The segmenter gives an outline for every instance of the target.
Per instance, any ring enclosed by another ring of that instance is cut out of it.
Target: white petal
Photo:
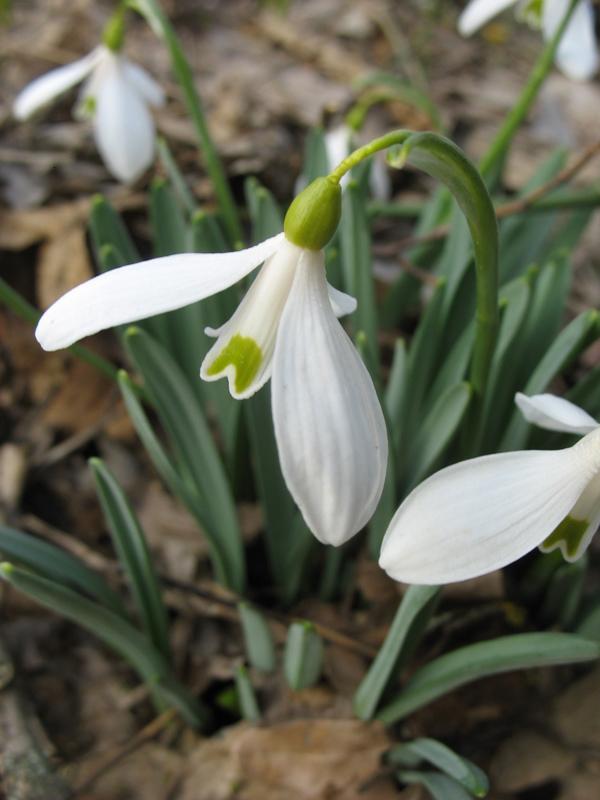
[[[551,394],[540,394],[529,397],[521,393],[517,393],[514,398],[519,409],[527,421],[540,427],[550,430],[584,435],[599,427],[599,423],[585,411],[576,405],[565,399]]]
[[[600,473],[592,479],[569,514],[540,546],[540,550],[546,553],[558,548],[566,561],[573,562],[578,560],[587,548],[600,525]]]
[[[387,437],[384,419],[372,381],[353,344],[333,314],[329,300],[321,253],[304,251],[297,268],[293,286],[281,320],[275,349],[272,383],[272,401],[274,425],[282,471],[287,485],[308,526],[319,540],[327,544],[340,545],[361,529],[373,514],[381,495],[387,464]]]
[[[357,307],[357,301],[354,297],[339,290],[327,283],[327,289],[331,306],[336,317],[342,317],[354,313]]]
[[[163,257],[118,268],[98,276],[72,289],[49,308],[42,316],[36,330],[36,337],[45,350],[54,350],[66,347],[80,339],[109,327],[141,319],[184,306],[221,291],[239,280],[276,251],[283,237],[282,233],[254,247],[233,253],[203,254],[183,254]]]
[[[543,542],[569,513],[595,473],[600,470],[600,430],[591,433],[571,448],[557,451],[527,451],[489,455],[456,464],[436,473],[413,491],[399,508],[391,522],[382,545],[379,564],[394,579],[415,584],[440,584],[468,579],[502,567],[518,559]]]
[[[102,57],[102,48],[98,48],[79,60],[53,70],[36,79],[22,90],[14,101],[13,112],[17,119],[24,120],[31,116],[44,106],[77,84],[90,74]]]
[[[267,260],[231,319],[218,329],[207,328],[205,333],[219,337],[206,356],[201,367],[200,373],[202,380],[213,381],[227,376],[230,394],[238,400],[252,396],[271,376],[273,355],[278,325],[292,285],[297,265],[303,251],[284,238],[276,253]]]
[[[134,86],[145,102],[152,106],[159,107],[163,105],[165,101],[165,94],[159,83],[142,67],[127,59],[123,59],[123,70],[128,81]]]
[[[461,14],[458,21],[458,29],[461,35],[465,36],[469,36],[498,14],[510,6],[515,4],[516,0],[471,0]]]
[[[94,133],[97,146],[108,169],[119,180],[126,183],[134,181],[151,165],[154,156],[155,136],[154,122],[145,102],[140,94],[127,79],[122,59],[118,56],[113,55],[101,64],[102,74],[96,85],[96,103],[94,121]]]
[[[592,4],[586,0],[582,0],[577,6],[559,44],[556,56],[556,62],[567,77],[576,80],[588,80],[598,71],[599,59],[594,27],[594,14]],[[545,39],[550,39],[556,31],[569,6],[568,0],[545,0],[543,8],[543,27]]]

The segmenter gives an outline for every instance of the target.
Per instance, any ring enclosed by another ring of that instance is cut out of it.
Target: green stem
[[[193,74],[177,36],[172,26],[157,0],[129,0],[129,5],[146,19],[155,33],[164,40],[169,51],[173,70],[182,89],[187,109],[192,119],[204,156],[205,165],[213,184],[225,225],[232,242],[236,244],[242,241],[243,235],[236,206],[220,159],[210,134],[200,98],[195,87]]]
[[[414,135],[412,131],[406,130],[396,130],[373,140],[367,144],[357,149],[344,159],[328,177],[331,180],[338,184],[344,175],[361,162],[375,153],[393,146],[404,144],[410,137]]]
[[[490,147],[481,160],[479,169],[489,186],[495,183],[501,174],[510,144],[515,134],[527,115],[553,65],[559,43],[576,7],[579,0],[571,0],[569,7],[561,23],[552,39],[548,42],[535,64],[517,102],[507,116]]]
[[[343,160],[327,178],[333,182],[339,182],[345,174],[364,159],[383,149],[401,146],[393,162],[395,166],[401,167],[408,161],[444,183],[456,199],[467,220],[473,242],[477,283],[476,290],[476,336],[470,371],[470,381],[477,401],[483,397],[495,345],[498,326],[498,233],[495,213],[490,196],[481,176],[462,151],[448,139],[437,134],[428,132],[419,133],[403,130],[396,130],[376,139],[356,150]]]
[[[4,281],[0,277],[0,301],[21,318],[32,325],[36,325],[41,315],[40,312]],[[73,354],[116,382],[118,375],[118,369],[107,360],[82,345],[75,344],[68,348]]]

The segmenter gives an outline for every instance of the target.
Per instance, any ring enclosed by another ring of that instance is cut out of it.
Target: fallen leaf
[[[74,225],[64,229],[55,236],[49,239],[40,247],[37,266],[37,296],[38,304],[41,308],[45,309],[70,289],[90,278],[93,274],[86,239],[85,230],[82,225]]]

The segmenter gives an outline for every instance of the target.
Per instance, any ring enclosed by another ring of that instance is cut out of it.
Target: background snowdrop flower
[[[553,451],[519,451],[484,456],[449,466],[430,477],[407,497],[393,517],[382,545],[379,565],[394,579],[416,584],[440,584],[472,578],[510,564],[537,546],[546,552],[558,548],[569,562],[575,560],[584,552],[600,523],[600,424],[584,411],[563,398],[545,394],[528,397],[518,393],[515,401],[527,420],[544,428],[583,435],[582,439],[570,448]]]
[[[595,35],[593,6],[591,0],[581,0],[575,10],[559,44],[556,56],[556,63],[568,78],[579,80],[588,80],[597,72],[599,65],[599,58]],[[515,5],[518,0],[470,0],[457,22],[459,31],[463,36],[469,36],[495,16],[510,6]],[[547,41],[554,36],[568,9],[570,0],[542,0],[541,15],[539,19],[544,37]],[[539,13],[535,4],[528,0],[520,3],[525,17],[528,21],[534,19]]]
[[[76,85],[84,81],[77,108],[92,117],[94,137],[99,151],[108,170],[119,180],[126,183],[135,181],[153,162],[155,147],[155,128],[149,106],[161,106],[164,102],[163,90],[146,71],[115,50],[103,44],[81,59],[53,70],[30,83],[15,99],[13,110],[16,119],[26,120],[39,110]]]
[[[347,334],[335,317],[355,310],[356,301],[326,284],[323,249],[339,222],[341,195],[339,184],[327,178],[318,178],[298,196],[287,211],[284,232],[244,251],[221,254],[185,254],[158,258],[112,270],[72,289],[44,313],[35,332],[39,342],[47,350],[62,348],[97,331],[185,306],[231,286],[264,262],[263,267],[233,316],[218,330],[206,329],[217,340],[202,362],[201,375],[206,381],[227,377],[230,391],[235,398],[248,398],[272,377],[272,412],[282,471],[288,487],[314,536],[324,543],[340,545],[363,527],[373,513],[381,495],[387,464],[387,439],[385,423],[372,380]]]

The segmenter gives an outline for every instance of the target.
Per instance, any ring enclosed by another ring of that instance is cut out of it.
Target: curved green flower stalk
[[[337,183],[350,170],[364,159],[383,149],[394,147],[391,159],[393,166],[402,167],[406,163],[410,163],[443,182],[456,199],[467,220],[473,242],[477,280],[476,336],[470,372],[470,380],[476,397],[482,397],[485,387],[495,346],[498,324],[498,234],[496,218],[491,199],[481,176],[465,155],[456,145],[446,138],[432,132],[416,133],[404,130],[397,130],[387,134],[354,151],[327,178]]]

